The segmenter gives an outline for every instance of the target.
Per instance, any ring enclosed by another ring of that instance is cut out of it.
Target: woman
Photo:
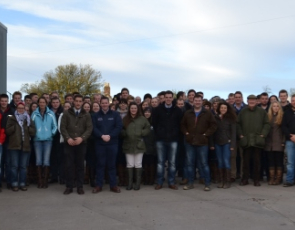
[[[153,185],[154,183],[156,170],[157,156],[157,152],[155,140],[155,136],[154,131],[152,125],[150,128],[150,133],[146,136],[144,137],[145,147],[146,145],[146,150],[144,153],[143,159],[144,177],[144,184],[147,185]],[[147,107],[144,111],[144,116],[148,121],[151,126],[152,120],[151,122],[152,109],[151,107]]]
[[[143,101],[141,104],[141,114],[143,114],[144,109],[148,107],[149,107],[149,103],[147,101]]]
[[[128,109],[127,100],[123,99],[121,99],[119,105],[118,109],[117,110],[119,113],[122,119],[125,117],[128,111]]]
[[[57,124],[56,120],[55,115],[47,106],[47,102],[44,96],[38,99],[38,108],[34,111],[32,115],[32,119],[35,123],[36,129],[36,134],[34,138],[34,145],[36,156],[36,162],[38,177],[38,188],[48,188],[48,181],[50,161],[50,156],[52,145],[52,140],[57,130]]]
[[[230,187],[231,179],[231,167],[230,165],[231,151],[234,151],[234,148],[236,148],[236,115],[232,108],[229,104],[225,102],[220,102],[216,110],[217,114],[215,116],[217,123],[217,129],[213,137],[213,142],[211,145],[211,149],[215,149],[218,161],[218,166],[220,178],[220,183],[217,188],[223,188],[225,189]]]
[[[93,102],[92,105],[92,113],[96,113],[100,110],[100,106],[97,102]]]
[[[60,174],[59,183],[61,184],[65,184],[65,172],[64,153],[64,139],[62,135],[61,135],[60,136],[60,155],[61,153],[60,160],[60,171],[59,169]],[[63,112],[68,110],[68,109],[72,107],[72,105],[69,101],[65,102],[63,107],[63,111],[60,115],[58,119],[58,130],[60,134],[62,133],[60,131],[61,120],[63,115]]]
[[[17,106],[14,115],[8,117],[6,129],[6,135],[9,136],[8,150],[11,157],[11,166],[12,188],[13,191],[17,191],[20,189],[23,191],[27,191],[26,183],[27,165],[28,159],[30,155],[31,148],[30,143],[31,136],[35,136],[35,126],[27,112],[25,110],[25,105],[22,101]]]
[[[134,190],[139,190],[140,188],[141,177],[142,169],[142,162],[143,154],[146,150],[145,144],[143,138],[149,134],[150,130],[150,125],[146,118],[141,115],[138,105],[134,101],[129,105],[128,114],[124,117],[123,122],[123,126],[122,135],[124,139],[123,142],[123,152],[125,153],[126,157],[128,176],[128,181],[127,190],[131,190],[133,187],[133,171],[135,167],[135,183]]]
[[[275,102],[271,103],[270,108],[268,112],[268,117],[271,125],[271,129],[266,139],[266,143],[264,149],[267,153],[269,164],[269,169],[270,179],[268,183],[270,185],[279,185],[282,181],[283,170],[284,148],[285,137],[282,132],[281,127],[283,115],[283,111],[281,106],[279,102],[275,101]]]
[[[90,112],[91,108],[91,104],[88,102],[84,102],[82,106],[82,107],[88,114]]]

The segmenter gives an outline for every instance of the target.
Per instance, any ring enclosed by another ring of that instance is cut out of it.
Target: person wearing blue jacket
[[[95,138],[95,147],[97,163],[96,170],[97,173],[96,178],[96,186],[92,192],[97,193],[102,190],[105,168],[107,164],[109,178],[110,188],[111,192],[120,193],[120,189],[117,185],[116,176],[116,158],[118,150],[118,138],[122,128],[122,120],[118,112],[109,109],[109,99],[106,97],[102,97],[100,105],[102,110],[93,115],[93,134]]]
[[[55,115],[47,106],[47,102],[44,96],[38,99],[38,108],[32,113],[31,118],[34,122],[36,127],[36,134],[34,138],[34,145],[36,157],[36,162],[38,177],[38,188],[48,188],[48,181],[50,161],[50,156],[52,145],[53,136],[54,136],[57,130],[57,124],[56,120]]]

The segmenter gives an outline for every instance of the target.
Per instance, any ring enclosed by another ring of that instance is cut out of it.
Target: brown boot
[[[275,183],[275,168],[274,167],[270,167],[269,170],[269,176],[270,178],[268,182],[268,185],[274,185]]]
[[[276,177],[274,181],[273,185],[278,185],[282,183],[282,180],[283,172],[282,168],[277,168],[276,171],[275,176],[276,174]]]
[[[42,166],[37,166],[37,170],[38,182],[38,186],[36,187],[40,188],[43,188],[42,171]]]
[[[224,176],[225,172],[224,174],[225,169],[218,169],[219,173],[219,181],[220,181],[218,186],[216,187],[221,188],[223,188],[225,180],[225,174]]]
[[[224,174],[225,178],[224,177],[225,181],[223,188],[226,189],[231,187],[231,170],[229,169],[225,169],[225,176]]]
[[[48,188],[48,184],[49,172],[49,166],[45,166],[44,169],[44,177],[43,184],[43,188]]]

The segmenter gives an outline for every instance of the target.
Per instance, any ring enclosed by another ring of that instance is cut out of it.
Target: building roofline
[[[7,27],[3,24],[0,22],[0,27],[1,27],[7,31]]]

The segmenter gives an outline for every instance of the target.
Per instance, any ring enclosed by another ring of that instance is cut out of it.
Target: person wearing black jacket
[[[284,113],[282,125],[282,129],[283,133],[285,135],[286,141],[286,145],[285,143],[287,154],[287,170],[286,181],[284,185],[284,187],[289,187],[293,185],[294,183],[295,162],[295,95],[292,95],[291,100],[291,104],[290,106]]]
[[[165,102],[157,107],[154,111],[152,117],[152,123],[154,128],[156,141],[158,162],[157,165],[157,184],[155,188],[157,190],[161,189],[164,181],[164,175],[166,158],[168,161],[168,184],[170,189],[178,190],[175,184],[175,178],[176,168],[175,163],[177,151],[177,143],[179,139],[180,131],[180,123],[182,116],[182,110],[172,103],[173,99],[173,93],[170,91],[165,91]]]

